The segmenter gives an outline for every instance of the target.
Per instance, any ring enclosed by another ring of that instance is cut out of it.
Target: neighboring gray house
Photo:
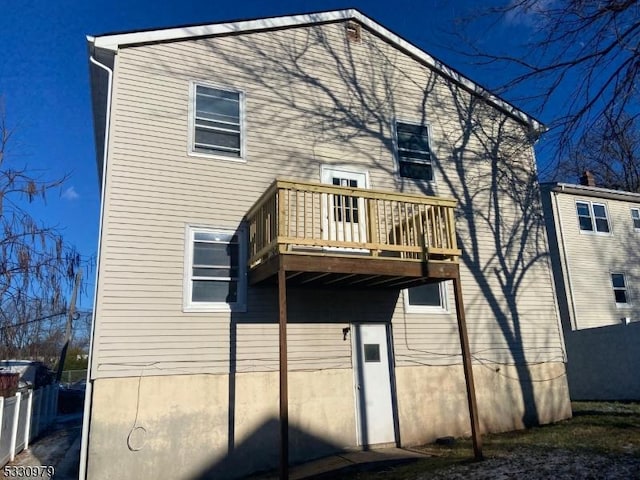
[[[640,400],[640,377],[635,372],[640,360],[640,194],[596,187],[592,173],[586,172],[580,184],[552,183],[543,185],[543,201],[568,361],[567,370],[571,399],[576,400]]]
[[[470,435],[468,396],[474,373],[479,431],[506,431],[571,416],[565,372],[565,358],[541,209],[532,144],[543,127],[535,120],[354,9],[319,13],[88,37],[98,163],[103,194],[96,299],[82,449],[81,475],[91,479],[236,477],[277,466],[279,457],[294,463],[350,448],[421,444],[445,435]],[[465,346],[463,304],[467,314],[469,350]]]

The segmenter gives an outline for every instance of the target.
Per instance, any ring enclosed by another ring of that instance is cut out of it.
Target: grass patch
[[[515,450],[528,449],[533,450],[540,449],[546,451],[555,449],[580,453],[595,453],[607,455],[630,455],[640,457],[640,403],[592,402],[573,402],[572,406],[573,410],[573,418],[562,422],[513,432],[483,435],[483,452],[486,458],[507,456]],[[422,474],[439,470],[446,467],[473,462],[471,439],[458,439],[454,445],[446,446],[431,444],[416,449],[432,456],[409,464],[366,472],[352,472],[347,476],[336,476],[337,479],[377,480],[381,479],[402,480],[412,480]]]

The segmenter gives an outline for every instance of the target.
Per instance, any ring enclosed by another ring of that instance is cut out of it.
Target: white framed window
[[[224,229],[194,226],[189,225],[186,229],[185,242],[185,264],[184,311],[244,311],[246,307],[246,235],[243,227],[235,231]]]
[[[423,124],[416,124],[399,121],[395,121],[395,125],[396,147],[399,173],[401,177],[429,181],[434,181],[434,175],[432,161],[432,154],[430,146],[430,134],[428,126]]]
[[[625,273],[611,273],[611,279],[612,285],[615,301],[617,307],[626,307],[630,306],[630,300],[628,294],[628,287]]]
[[[189,146],[189,153],[193,155],[212,156],[236,161],[245,159],[244,102],[244,92],[232,90],[202,83],[192,82],[190,97],[189,126],[190,137]]]
[[[610,227],[606,205],[598,203],[581,201],[576,201],[576,208],[580,231],[583,232],[601,233],[610,234]]]
[[[404,290],[405,311],[408,313],[449,313],[447,293],[447,286],[448,282],[444,282],[426,284],[410,288]]]
[[[631,208],[631,215],[634,229],[637,231],[640,231],[640,208]]]

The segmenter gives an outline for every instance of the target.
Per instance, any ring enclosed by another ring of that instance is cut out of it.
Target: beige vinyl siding
[[[177,373],[226,373],[230,371],[265,371],[277,369],[276,288],[269,286],[248,289],[247,313],[186,313],[182,311],[185,228],[190,225],[235,229],[244,215],[275,177],[318,181],[322,164],[356,165],[369,172],[371,188],[416,192],[432,191],[419,183],[398,177],[391,149],[393,120],[419,121],[425,113],[431,128],[437,182],[434,193],[450,197],[475,184],[474,205],[480,215],[493,215],[488,196],[488,164],[478,159],[483,147],[472,137],[464,154],[465,175],[458,178],[453,150],[465,139],[458,108],[467,108],[471,96],[462,90],[454,103],[449,82],[364,29],[362,44],[345,44],[343,24],[328,25],[131,47],[117,51],[98,299],[93,371],[95,377]],[[351,338],[343,339],[342,329],[352,322],[383,322],[392,319],[396,365],[459,363],[459,345],[453,298],[449,291],[450,315],[406,314],[397,292],[289,290],[289,369],[351,368]],[[473,233],[460,221],[460,238],[477,238],[477,263],[462,271],[470,340],[477,359],[492,362],[552,361],[563,357],[548,266],[543,259],[529,269],[511,304],[498,279],[495,240],[490,221],[479,221]],[[246,163],[188,155],[189,93],[192,80],[245,92]],[[503,201],[502,223],[515,224],[521,213],[507,200]],[[529,149],[511,160],[527,172],[533,167]],[[518,255],[505,246],[503,253],[508,266],[518,261]],[[494,128],[501,115],[487,120],[487,128]],[[501,328],[496,319],[496,311],[505,312]],[[520,129],[513,120],[506,121],[509,130]],[[517,305],[518,319],[512,319],[511,306]],[[479,286],[477,276],[488,279]],[[492,290],[490,306],[486,289]]]
[[[640,233],[634,231],[630,210],[638,205],[625,201],[567,194],[552,194],[556,199],[563,232],[567,263],[564,268],[570,277],[575,307],[574,329],[581,329],[621,324],[621,317],[628,317],[636,321],[640,319],[640,255]],[[604,204],[607,208],[611,233],[607,235],[580,232],[575,205],[578,201]],[[616,307],[611,280],[611,272],[625,273],[631,307],[627,308]],[[572,310],[570,302],[568,310]]]

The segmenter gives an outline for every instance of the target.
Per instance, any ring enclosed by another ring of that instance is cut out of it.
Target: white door
[[[391,388],[387,328],[385,324],[353,324],[352,328],[354,367],[354,374],[356,401],[358,437],[359,445],[370,445],[395,442],[394,424],[392,404],[392,392]]]
[[[365,200],[360,197],[329,194],[331,195],[323,195],[322,200],[324,212],[323,220],[324,239],[347,242],[366,242],[366,225]],[[351,188],[367,188],[367,173],[326,167],[321,171],[322,182],[327,184]]]

